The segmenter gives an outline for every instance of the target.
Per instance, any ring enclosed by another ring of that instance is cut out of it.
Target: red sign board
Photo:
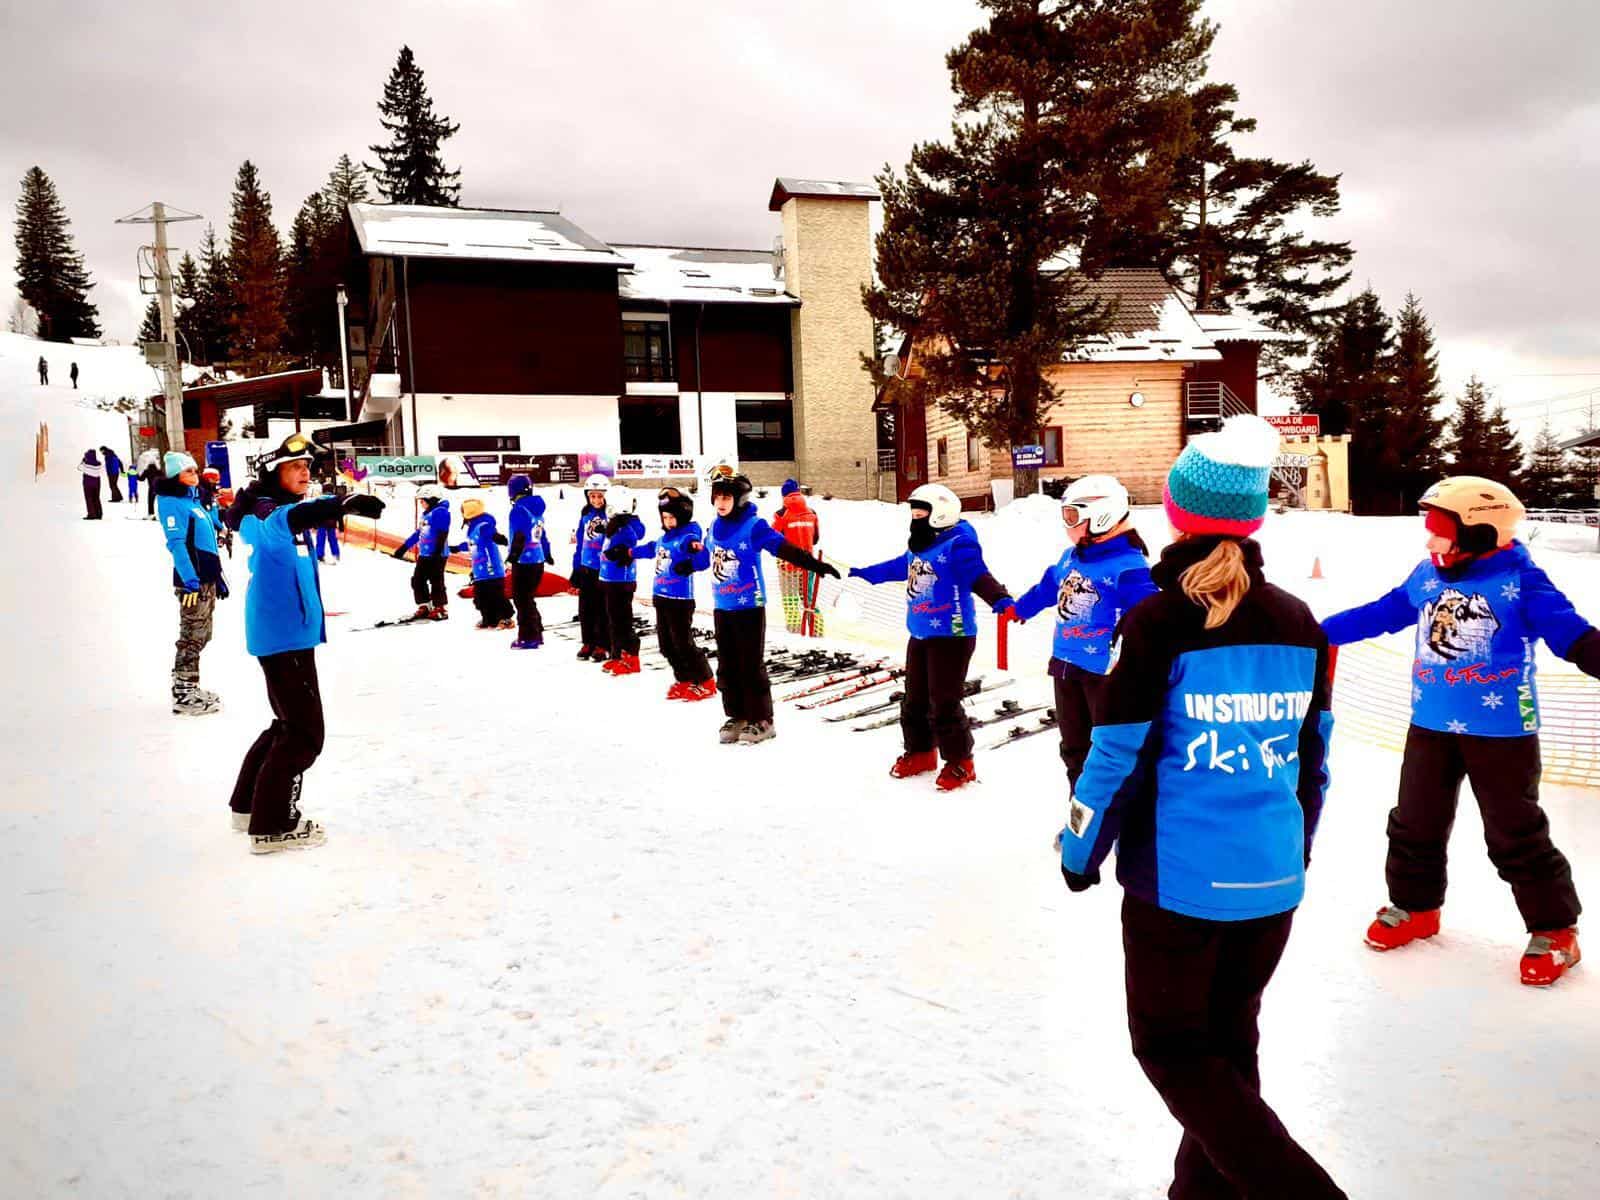
[[[1290,437],[1315,437],[1320,435],[1320,417],[1316,414],[1306,414],[1296,413],[1292,414],[1265,416],[1265,420],[1279,431],[1281,436]]]
[[[154,438],[157,434],[157,429],[153,426],[140,426],[138,429],[139,436],[147,438]]]

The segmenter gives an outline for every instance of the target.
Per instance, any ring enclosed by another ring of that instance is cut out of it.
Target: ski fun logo
[[[1310,691],[1221,693],[1184,693],[1185,714],[1192,720],[1205,722],[1212,726],[1193,737],[1185,746],[1185,773],[1202,768],[1230,775],[1251,771],[1252,760],[1257,761],[1268,779],[1298,760],[1298,748],[1284,752],[1297,733],[1292,731],[1259,738],[1253,729],[1241,730],[1236,746],[1226,747],[1219,725],[1259,726],[1268,723],[1291,722],[1296,730],[1310,711],[1313,695]]]
[[[908,565],[907,590],[908,597],[915,600],[925,596],[931,589],[937,577],[934,567],[923,559],[913,556]]]
[[[1419,614],[1418,637],[1418,659],[1425,662],[1451,663],[1463,657],[1487,659],[1493,639],[1501,626],[1487,598],[1477,592],[1470,596],[1451,587],[1424,606]]]
[[[603,516],[592,517],[585,526],[584,533],[584,541],[597,545],[604,541],[606,520]]]
[[[718,584],[724,584],[736,577],[739,565],[739,557],[735,552],[723,547],[715,547],[712,552],[711,571],[713,578]]]
[[[1062,579],[1058,593],[1057,615],[1063,623],[1076,624],[1086,621],[1100,601],[1100,594],[1092,582],[1075,568]]]

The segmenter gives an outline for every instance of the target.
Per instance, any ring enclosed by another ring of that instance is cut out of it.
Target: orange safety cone
[[[1325,578],[1320,562],[1320,556],[1314,556],[1313,567],[1310,575],[1310,579],[1315,580],[1321,580]]]

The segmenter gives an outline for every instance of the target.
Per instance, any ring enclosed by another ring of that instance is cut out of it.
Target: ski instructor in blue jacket
[[[303,500],[310,485],[314,448],[309,438],[297,432],[261,460],[258,479],[240,493],[224,518],[251,550],[245,608],[247,650],[261,663],[274,720],[247,751],[230,800],[235,830],[249,830],[251,853],[260,854],[319,846],[325,841],[324,827],[299,813],[302,776],[321,753],[324,725],[314,648],[326,640],[324,613],[312,537],[314,528],[348,514],[376,519],[385,507],[377,498],[358,494]]]
[[[1170,1197],[1231,1196],[1327,1200],[1344,1195],[1321,1166],[1293,1139],[1260,1094],[1257,1017],[1262,997],[1287,944],[1327,783],[1326,758],[1331,725],[1327,681],[1328,641],[1306,604],[1264,580],[1260,548],[1249,536],[1263,524],[1278,433],[1254,415],[1231,418],[1220,432],[1193,438],[1170,471],[1164,503],[1175,538],[1152,573],[1159,592],[1138,603],[1120,623],[1104,704],[1063,830],[1061,871],[1074,893],[1099,882],[1099,867],[1115,841],[1122,907],[1128,1016],[1134,1055],[1183,1130]]]

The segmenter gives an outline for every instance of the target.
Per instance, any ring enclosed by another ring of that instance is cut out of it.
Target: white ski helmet
[[[936,484],[925,484],[914,490],[909,498],[909,505],[926,507],[930,509],[929,526],[935,529],[944,529],[952,527],[961,519],[961,501],[947,486]]]
[[[597,491],[604,493],[611,487],[612,482],[610,478],[603,474],[595,473],[586,478],[583,485],[583,489],[585,493]]]
[[[1061,505],[1066,523],[1072,526],[1086,520],[1090,536],[1102,536],[1129,516],[1130,504],[1128,491],[1116,478],[1108,475],[1088,475],[1076,480],[1062,493]],[[1078,520],[1070,520],[1074,509]]]
[[[613,482],[606,489],[605,506],[608,512],[614,515],[622,513],[631,513],[635,511],[636,501],[634,494],[626,485]]]
[[[417,498],[424,502],[434,502],[443,500],[444,496],[443,491],[439,485],[434,483],[429,483],[420,487],[417,492]]]

